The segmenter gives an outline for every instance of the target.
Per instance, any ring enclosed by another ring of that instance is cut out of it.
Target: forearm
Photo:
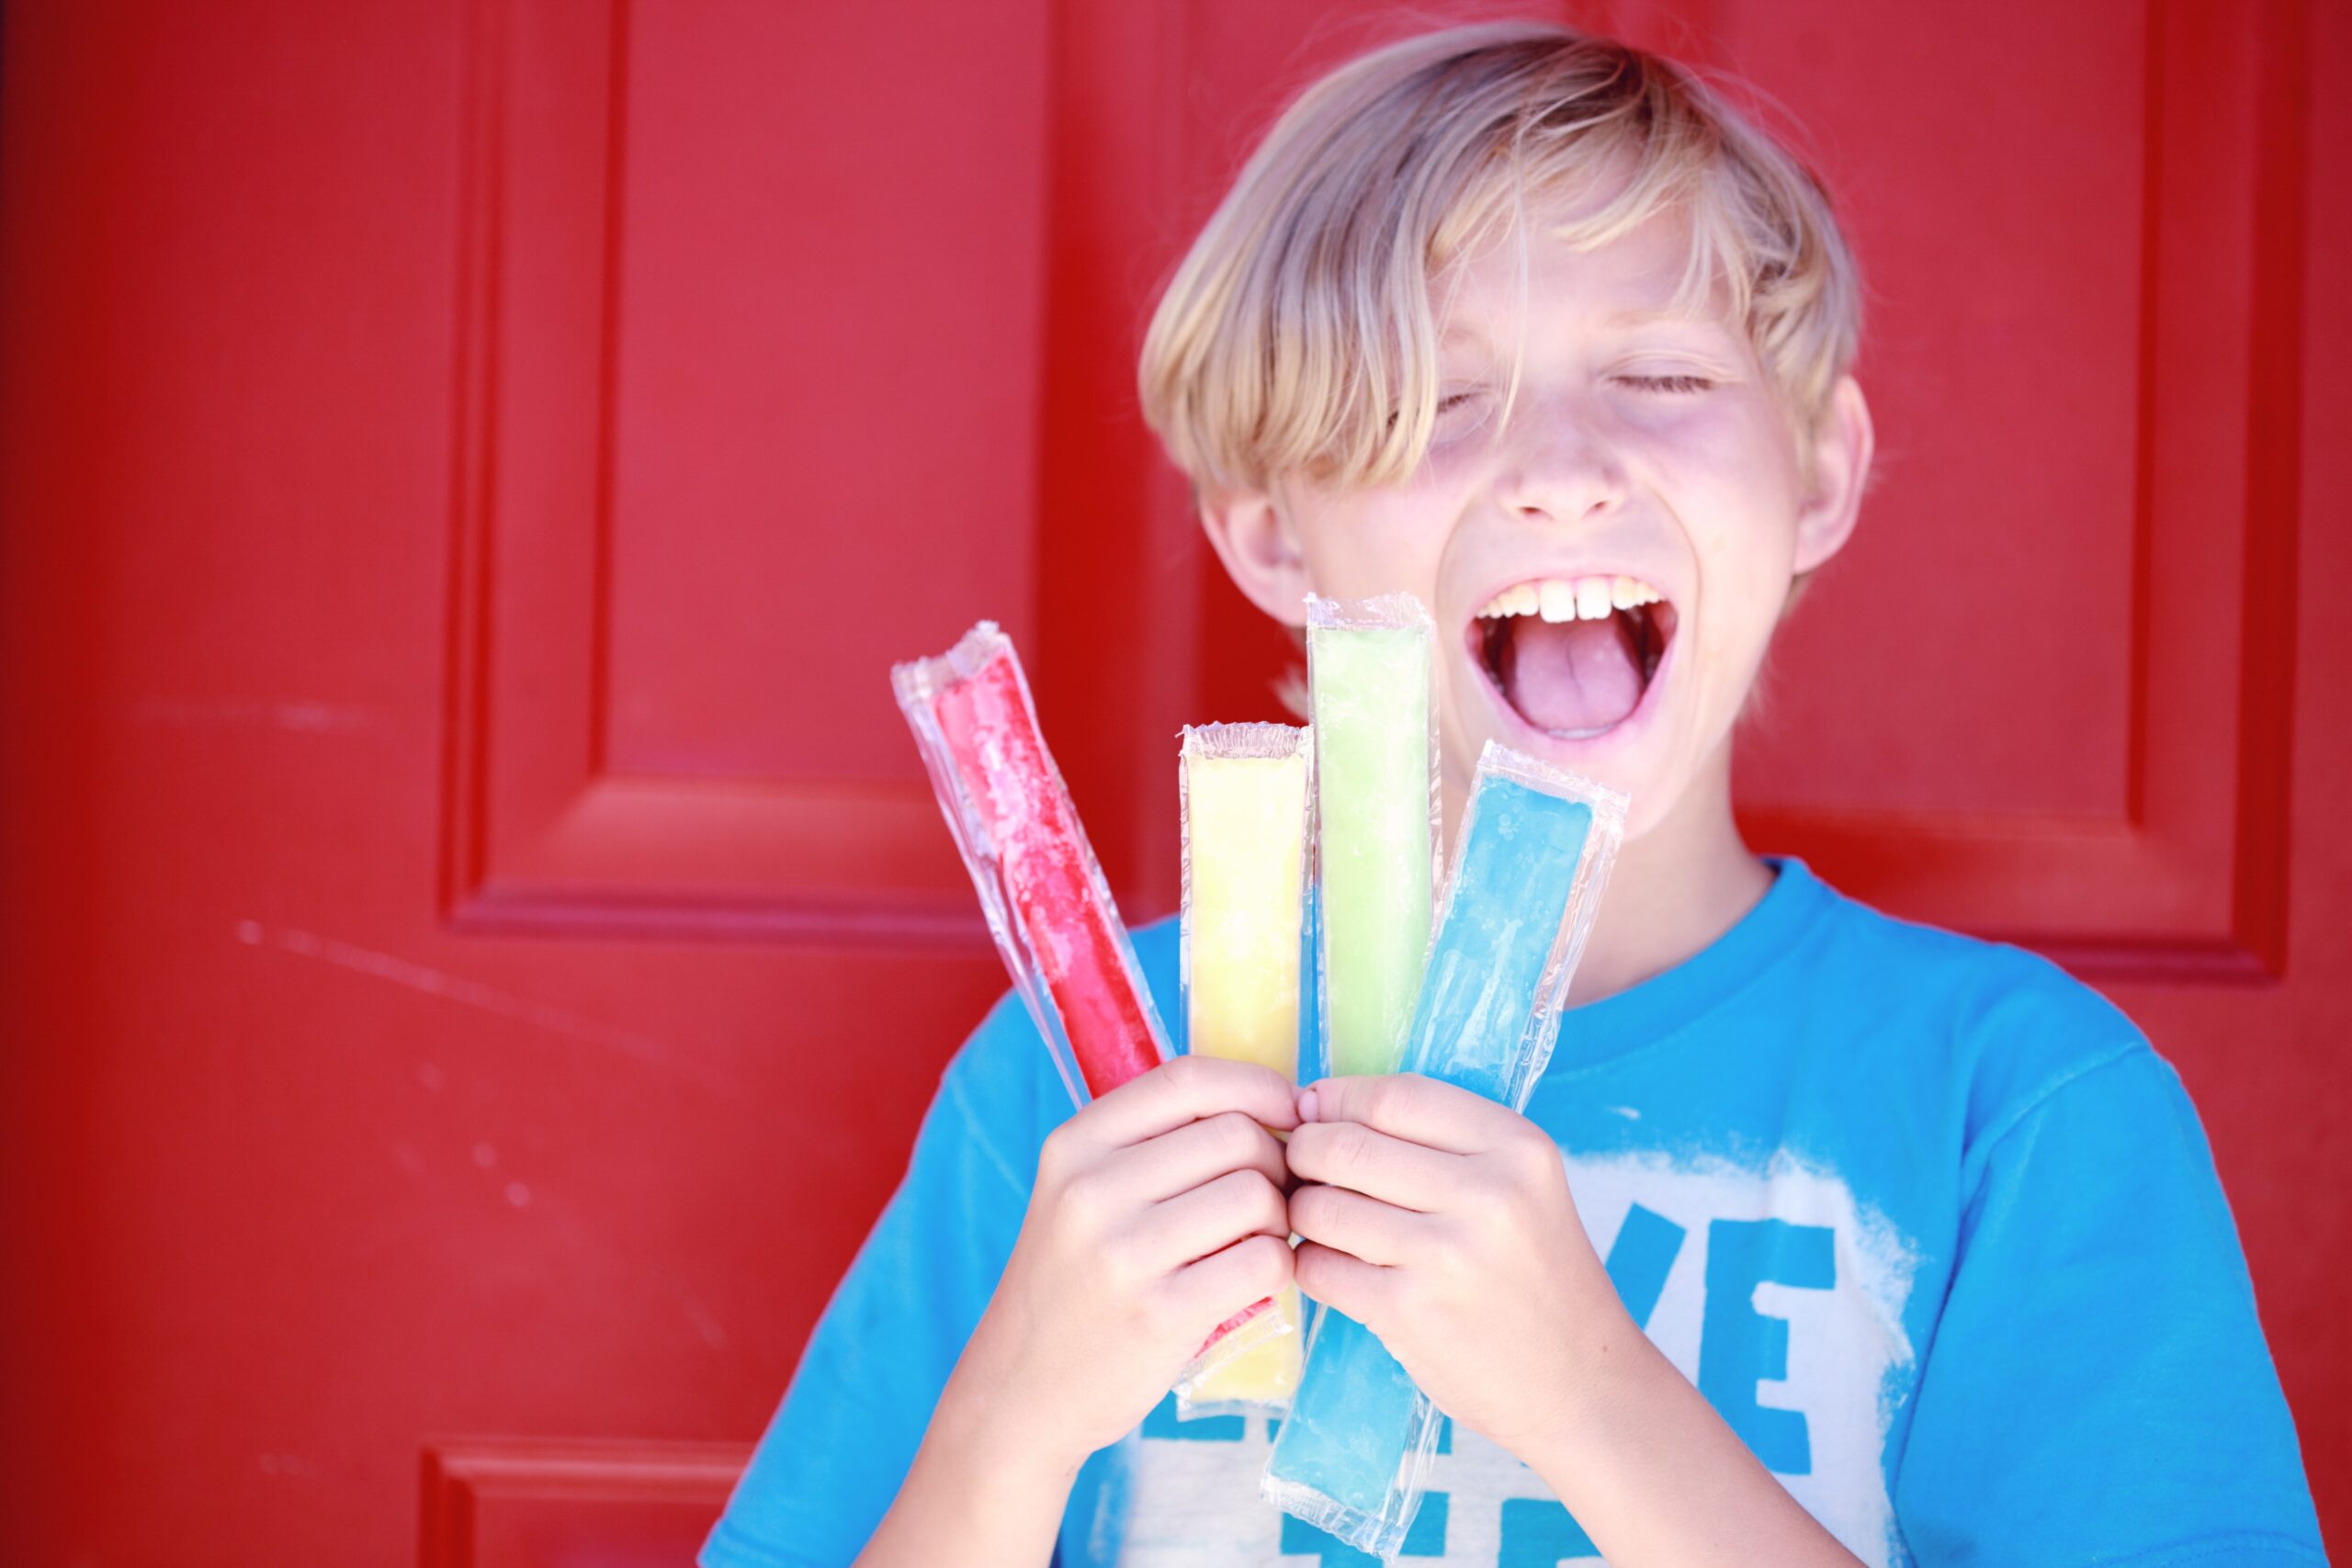
[[[1585,1377],[1556,1426],[1521,1454],[1568,1507],[1609,1561],[1620,1568],[1691,1568],[1702,1564],[1818,1564],[1851,1568],[1856,1560],[1804,1509],[1758,1461],[1690,1382],[1626,1319],[1590,1349]]]
[[[946,1562],[976,1568],[1044,1568],[1051,1557],[1059,1523],[1081,1458],[1061,1455],[1018,1428],[1017,1422],[990,1419],[990,1401],[960,1372],[944,1393],[897,1499],[857,1559],[855,1568],[931,1568]]]

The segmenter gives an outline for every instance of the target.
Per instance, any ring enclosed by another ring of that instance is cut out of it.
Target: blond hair
[[[1265,490],[1284,474],[1336,484],[1389,484],[1408,477],[1426,453],[1438,398],[1432,281],[1499,230],[1522,233],[1528,199],[1589,189],[1603,173],[1619,177],[1610,198],[1555,231],[1581,248],[1600,245],[1669,209],[1688,214],[1692,244],[1684,302],[1721,288],[1800,434],[1814,429],[1859,347],[1861,288],[1822,185],[1801,162],[1679,65],[1628,46],[1543,22],[1462,27],[1407,39],[1356,59],[1313,84],[1272,129],[1170,281],[1150,322],[1138,371],[1144,416],[1194,483]]]

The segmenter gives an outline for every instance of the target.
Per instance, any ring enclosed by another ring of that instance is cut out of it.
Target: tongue
[[[1602,619],[1551,623],[1526,616],[1511,619],[1497,664],[1501,688],[1517,711],[1535,728],[1564,734],[1607,729],[1632,714],[1645,689],[1629,615],[1620,613]]]

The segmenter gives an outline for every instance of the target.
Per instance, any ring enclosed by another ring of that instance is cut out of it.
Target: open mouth
[[[1588,739],[1608,733],[1637,711],[1676,631],[1677,612],[1658,591],[1639,580],[1624,576],[1530,580],[1502,591],[1479,610],[1465,633],[1471,652],[1508,705],[1530,727],[1559,739]]]

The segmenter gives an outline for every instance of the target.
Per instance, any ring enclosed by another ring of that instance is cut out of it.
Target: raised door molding
[[[593,1562],[603,1568],[673,1568],[691,1562],[751,1455],[744,1444],[566,1439],[466,1438],[435,1442],[424,1450],[419,1568],[543,1568]]]

